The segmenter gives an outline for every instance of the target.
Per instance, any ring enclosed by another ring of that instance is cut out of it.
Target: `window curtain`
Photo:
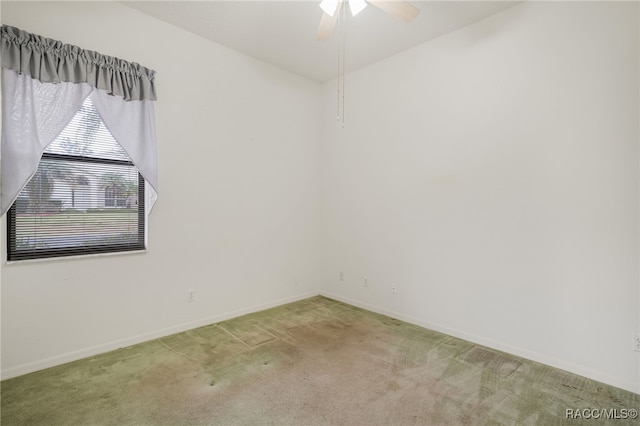
[[[156,72],[138,64],[111,57],[29,33],[13,27],[3,25],[0,29],[2,60],[2,96],[1,175],[0,214],[4,214],[11,206],[20,192],[35,173],[44,151],[71,120],[86,98],[90,97],[107,128],[129,156],[147,183],[146,205],[148,213],[157,199],[157,160],[154,103],[156,99],[154,77]]]

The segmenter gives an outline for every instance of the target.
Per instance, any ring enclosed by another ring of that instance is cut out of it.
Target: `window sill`
[[[107,257],[115,257],[146,254],[148,249],[143,250],[135,250],[122,252],[90,254],[58,257],[51,257],[35,259],[14,260],[10,261],[5,259],[4,265],[9,266],[36,263],[55,262],[92,259]]]

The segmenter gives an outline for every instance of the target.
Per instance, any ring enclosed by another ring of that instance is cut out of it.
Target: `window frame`
[[[145,192],[146,182],[136,167],[138,178],[138,201],[137,205],[138,221],[138,238],[134,243],[120,244],[107,244],[103,245],[57,248],[20,250],[16,248],[16,205],[15,201],[7,212],[7,234],[6,245],[8,262],[27,260],[47,259],[102,254],[113,254],[146,250],[146,231],[147,227],[145,199]],[[86,156],[51,153],[44,152],[40,161],[47,160],[96,164],[103,164],[135,166],[131,160],[124,160]]]

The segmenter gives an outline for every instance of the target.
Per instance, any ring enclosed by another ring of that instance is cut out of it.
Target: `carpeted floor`
[[[567,410],[611,409],[604,416],[628,417],[631,409],[640,409],[640,395],[376,314],[319,296],[302,301],[148,342],[1,382],[1,425],[239,425],[525,425],[586,424],[639,425],[638,419],[582,420],[566,419]],[[577,414],[603,415],[593,411],[581,411]]]

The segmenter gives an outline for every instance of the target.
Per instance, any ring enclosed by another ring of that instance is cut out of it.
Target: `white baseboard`
[[[85,358],[177,333],[226,320],[320,295],[364,309],[449,335],[560,369],[636,393],[640,394],[640,384],[631,380],[625,380],[569,362],[483,337],[471,334],[434,323],[428,322],[387,309],[341,296],[330,292],[322,291],[318,292],[312,291],[295,296],[212,316],[166,328],[94,346],[2,370],[0,376],[2,380],[8,379]]]
[[[313,297],[321,294],[315,290],[291,297],[280,299],[274,301],[208,317],[170,327],[149,332],[90,347],[37,361],[23,364],[13,367],[1,370],[0,375],[2,380],[8,379],[81,359],[97,355],[114,350],[185,331],[252,313]]]
[[[510,345],[481,336],[468,333],[435,323],[428,322],[390,310],[335,294],[330,292],[322,291],[320,295],[336,300],[373,312],[384,315],[432,330],[517,356],[576,374],[632,392],[640,394],[640,383],[631,379],[627,380],[605,374],[598,371],[553,357]]]

